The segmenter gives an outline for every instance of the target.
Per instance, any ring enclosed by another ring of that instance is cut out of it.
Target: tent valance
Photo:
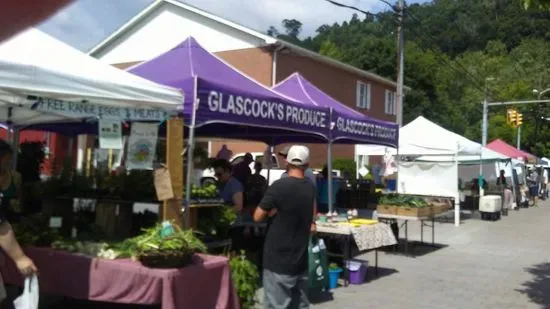
[[[149,81],[99,61],[53,38],[37,29],[32,28],[17,35],[0,45],[0,121],[10,121],[16,125],[30,125],[39,123],[66,122],[79,121],[83,119],[74,114],[67,113],[58,105],[61,109],[56,111],[40,109],[36,103],[40,98],[50,100],[49,102],[70,102],[74,104],[93,106],[105,106],[105,108],[132,108],[155,109],[166,111],[176,111],[182,107],[183,95],[179,90]],[[55,103],[48,106],[53,109]]]
[[[162,84],[182,89],[185,94],[184,109],[185,125],[191,125],[195,99],[198,99],[195,123],[197,137],[215,133],[210,136],[259,140],[272,144],[293,140],[306,142],[326,140],[329,136],[330,120],[329,111],[325,108],[308,105],[272,90],[247,76],[205,49],[194,38],[190,37],[172,49],[150,60],[129,68],[129,72]],[[253,130],[242,129],[244,126],[253,127]]]
[[[339,102],[318,88],[298,73],[294,73],[287,78],[273,87],[274,90],[312,106],[326,108],[332,111],[331,116],[333,127],[330,133],[330,139],[338,143],[355,143],[359,142],[370,144],[386,145],[395,147],[397,145],[398,133],[398,124],[379,120],[366,116],[359,112]]]

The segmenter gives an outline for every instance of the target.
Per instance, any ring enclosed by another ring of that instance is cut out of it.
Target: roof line
[[[185,3],[175,0],[156,0],[139,13],[94,47],[87,54],[95,56],[107,47],[113,41],[120,37],[133,28],[140,22],[147,17],[154,11],[166,3],[192,12],[196,14],[215,21],[226,26],[230,27],[248,34],[264,41],[264,44],[269,45],[283,46],[297,53],[324,63],[373,80],[390,86],[397,87],[397,82],[383,77],[374,73],[363,70],[342,62],[309,50],[294,44],[275,38],[213,14]],[[410,90],[409,86],[404,89]]]
[[[165,0],[156,0],[146,7],[140,12],[120,27],[114,32],[108,36],[98,44],[90,49],[88,52],[88,55],[95,56],[96,53],[100,52],[111,42],[124,34],[136,25],[143,19],[145,18],[162,4]]]

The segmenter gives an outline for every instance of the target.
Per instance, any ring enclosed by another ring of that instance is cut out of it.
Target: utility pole
[[[397,86],[396,90],[397,104],[397,122],[400,128],[403,124],[403,114],[404,82],[404,33],[403,29],[404,13],[404,0],[398,0],[397,11],[397,20],[398,24],[397,35],[397,49],[398,63]]]
[[[519,150],[521,149],[520,145],[521,147],[521,126],[518,126],[517,131],[517,149]]]

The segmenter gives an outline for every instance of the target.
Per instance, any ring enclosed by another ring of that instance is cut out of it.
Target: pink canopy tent
[[[486,145],[486,147],[494,151],[515,159],[521,159],[526,162],[533,161],[537,162],[537,157],[531,154],[516,148],[511,145],[500,139],[497,139]]]

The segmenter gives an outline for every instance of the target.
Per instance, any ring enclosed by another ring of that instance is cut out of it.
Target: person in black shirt
[[[270,223],[265,240],[263,258],[263,283],[265,298],[263,307],[271,309],[299,309],[309,308],[309,303],[307,295],[308,283],[307,271],[308,265],[308,244],[311,231],[315,230],[314,222],[316,190],[314,185],[304,174],[309,162],[309,149],[304,146],[292,146],[289,150],[287,155],[288,171],[288,177],[276,181],[268,189],[259,206],[254,213],[254,220],[259,223],[270,216]]]
[[[246,187],[249,179],[252,174],[252,172],[250,168],[250,165],[253,161],[253,157],[251,153],[246,153],[242,161],[236,164],[232,167],[232,176],[236,178],[242,185]]]

